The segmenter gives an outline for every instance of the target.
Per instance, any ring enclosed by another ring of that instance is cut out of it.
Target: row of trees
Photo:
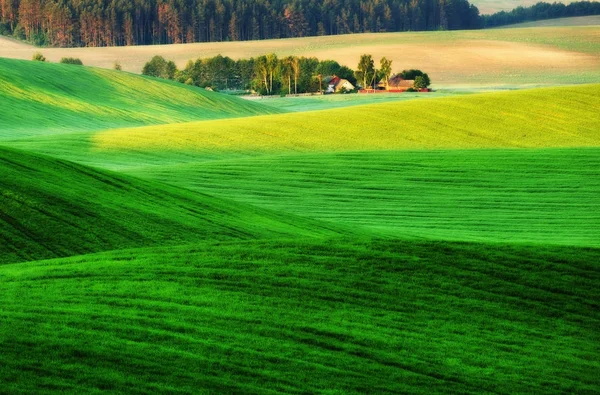
[[[280,58],[274,53],[255,58],[234,60],[220,55],[210,58],[190,60],[183,70],[178,70],[174,62],[167,60],[160,56],[154,56],[144,67],[141,73],[145,75],[174,80],[187,84],[217,90],[252,90],[264,95],[316,92],[324,91],[323,78],[334,75],[349,81],[355,86],[368,87],[375,86],[381,80],[387,85],[392,73],[392,61],[382,57],[377,70],[372,55],[362,55],[356,71],[331,60],[320,61],[315,58],[289,56]],[[406,70],[401,73],[403,78],[413,80],[424,88],[431,84],[428,75],[418,70]]]
[[[478,28],[482,25],[478,9],[466,0],[130,0],[0,0],[0,33],[9,34],[40,44],[65,47],[74,46],[101,46],[247,40],[368,32],[380,32]]]
[[[595,15],[600,15],[600,2],[594,2],[584,1],[582,2],[576,2],[566,5],[562,3],[552,3],[540,2],[530,7],[519,7],[509,12],[504,11],[491,15],[487,15],[483,16],[483,23],[484,27],[493,27],[524,22],[556,18]]]

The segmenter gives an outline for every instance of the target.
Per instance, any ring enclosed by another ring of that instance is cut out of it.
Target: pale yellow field
[[[236,58],[246,58],[274,52],[281,56],[291,54],[337,60],[341,63],[354,68],[361,54],[372,53],[377,61],[383,55],[393,60],[395,71],[410,68],[419,68],[428,72],[436,88],[462,86],[510,86],[543,85],[600,82],[600,26],[590,27],[565,27],[514,29],[498,29],[473,31],[385,33],[318,37],[250,42],[203,43],[174,45],[95,48],[46,48],[40,49],[50,61],[57,61],[64,56],[78,57],[87,65],[109,68],[118,60],[126,71],[139,73],[144,63],[157,54],[173,60],[182,68],[189,59],[220,54]],[[28,59],[39,49],[0,38],[0,56]]]
[[[600,85],[578,86],[489,93],[447,98],[368,105],[342,109],[168,125],[114,130],[98,133],[92,139],[95,150],[178,151],[217,152],[239,154],[417,149],[559,147],[600,147],[598,128],[600,124]]]

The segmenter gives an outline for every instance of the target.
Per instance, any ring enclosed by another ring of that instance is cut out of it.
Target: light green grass
[[[221,239],[241,239],[275,237],[320,236],[337,234],[328,225],[276,213],[182,189],[92,169],[71,163],[0,147],[0,264],[14,262],[72,255],[113,249],[155,245],[170,245],[202,240]]]
[[[221,152],[225,155],[307,152],[327,152],[336,151],[464,148],[573,147],[600,146],[600,134],[597,129],[600,122],[600,85],[577,86],[481,94],[439,99],[387,103],[308,113],[298,113],[150,127],[113,130],[92,135],[93,148],[98,150],[175,151],[196,151],[201,156]]]
[[[264,98],[259,100],[252,99],[262,104],[286,111],[299,112],[323,110],[369,104],[385,103],[390,102],[400,102],[408,100],[437,98],[472,93],[476,91],[473,89],[445,89],[447,90],[425,93],[396,93],[386,94],[382,93],[374,94],[335,94],[311,96]]]
[[[238,160],[215,161],[197,164],[142,168],[131,171],[135,176],[151,178],[213,195],[293,214],[349,225],[400,238],[420,238],[454,240],[500,241],[600,246],[600,149],[525,149],[527,150],[415,151],[272,156]]]
[[[392,241],[317,241],[224,243],[168,249],[135,250],[0,267],[0,349],[0,378],[4,392],[233,393],[539,393],[592,393],[598,390],[598,352],[600,313],[599,272],[600,249],[512,246],[488,244],[415,243]]]
[[[196,120],[248,116],[280,112],[275,109],[234,97],[218,94],[172,82],[120,72],[61,64],[11,60],[0,58],[0,140],[43,134],[71,131],[97,130],[116,127],[171,123]]]

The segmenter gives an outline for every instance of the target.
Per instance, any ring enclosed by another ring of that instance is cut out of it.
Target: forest
[[[89,47],[228,41],[269,39],[353,33],[472,29],[550,18],[600,14],[600,3],[579,2],[568,5],[543,3],[527,8],[520,7],[510,12],[504,12],[480,17],[478,8],[464,0],[227,0],[0,0],[0,34],[9,35],[42,46],[72,47],[85,46]]]
[[[234,0],[0,0],[0,34],[7,34],[41,45],[66,47],[79,46],[109,46],[250,40],[343,34],[347,33],[469,29],[479,28],[482,24],[478,9],[465,0]]]

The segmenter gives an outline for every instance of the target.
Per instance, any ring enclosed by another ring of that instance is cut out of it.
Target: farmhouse
[[[389,79],[389,86],[387,90],[391,92],[403,92],[409,89],[414,87],[414,80],[406,80],[402,78],[400,74],[397,74]],[[385,81],[381,81],[378,85],[378,88],[382,89],[386,89],[386,86]]]
[[[326,80],[328,87],[325,93],[334,93],[339,92],[343,90],[348,91],[355,89],[354,85],[347,80],[334,75],[334,76],[330,77]]]

